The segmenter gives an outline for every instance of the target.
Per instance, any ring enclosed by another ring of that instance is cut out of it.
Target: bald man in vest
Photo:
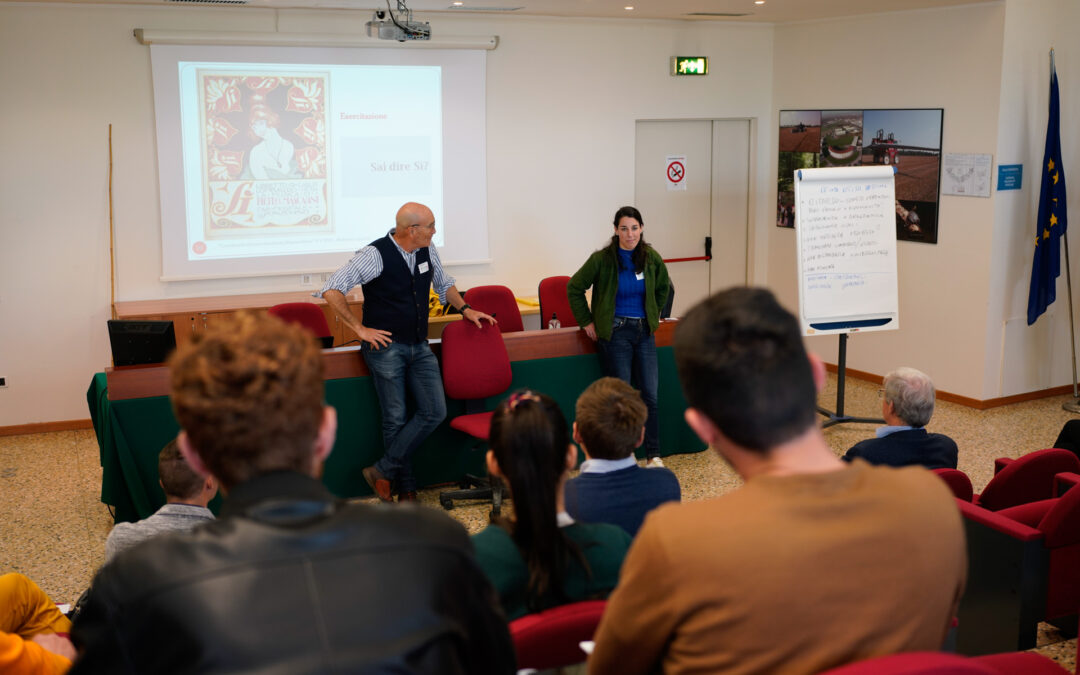
[[[399,501],[415,501],[417,488],[412,466],[413,452],[447,415],[438,362],[427,344],[428,292],[433,287],[442,303],[458,309],[466,319],[480,327],[482,321],[496,323],[494,318],[467,305],[455,285],[455,280],[445,273],[436,248],[430,244],[436,231],[434,213],[426,206],[412,202],[403,205],[396,214],[396,226],[387,235],[358,250],[352,259],[331,276],[319,293],[361,340],[361,350],[375,386],[382,413],[384,455],[377,463],[362,470],[366,481],[381,501],[390,502],[396,490]],[[344,295],[360,284],[365,298],[357,317],[350,309]],[[415,413],[407,418],[406,401],[411,397],[416,403]]]

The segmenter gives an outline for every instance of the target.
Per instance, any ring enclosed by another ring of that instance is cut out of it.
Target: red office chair
[[[938,475],[947,485],[953,493],[956,498],[971,502],[973,498],[973,486],[968,476],[963,472],[956,469],[946,468],[932,469],[932,472]]]
[[[1060,497],[1042,500],[994,511],[957,500],[964,519],[968,547],[969,569],[968,585],[960,609],[960,649],[972,637],[986,636],[988,642],[975,645],[979,651],[996,651],[1002,649],[1027,649],[1034,647],[1038,622],[1043,621],[1074,627],[1080,595],[1080,489],[1069,489]],[[1080,477],[1075,474],[1063,474],[1060,485],[1075,484]],[[979,636],[964,636],[967,630],[975,630]]]
[[[585,662],[588,656],[580,649],[579,642],[592,640],[607,603],[605,599],[571,603],[519,618],[511,622],[509,626],[517,655],[519,669],[545,670],[565,667]]]
[[[268,309],[268,314],[279,318],[286,322],[299,324],[313,333],[321,342],[324,348],[333,348],[333,337],[324,313],[318,305],[305,302],[294,302],[275,305]]]
[[[1070,451],[1061,449],[1046,449],[1029,453],[1017,459],[1001,458],[995,460],[995,474],[982,492],[974,497],[973,502],[981,507],[994,511],[1026,503],[1050,498],[1054,496],[1054,477],[1059,473],[1065,472],[1080,473],[1080,459]]]
[[[442,335],[442,371],[445,393],[450,399],[465,400],[466,413],[450,420],[450,427],[471,436],[482,445],[488,441],[492,412],[483,410],[484,399],[501,394],[508,390],[512,381],[512,373],[508,354],[500,332],[485,321],[479,329],[469,321],[462,320],[448,324]],[[446,509],[452,509],[454,499],[492,499],[492,514],[499,515],[503,496],[503,485],[497,477],[483,478],[466,474],[460,489],[441,492],[439,496],[440,504]]]
[[[1067,672],[1053,661],[1039,654],[1018,652],[969,657],[939,652],[910,652],[873,658],[826,671],[820,675],[1019,675],[1061,675]]]
[[[538,293],[541,329],[546,329],[553,316],[557,318],[563,328],[578,325],[570,307],[566,289],[570,276],[554,276],[542,279],[539,285]]]
[[[499,285],[475,286],[465,293],[467,303],[474,308],[493,316],[497,319],[500,333],[518,332],[524,330],[522,318],[514,294],[508,287]]]

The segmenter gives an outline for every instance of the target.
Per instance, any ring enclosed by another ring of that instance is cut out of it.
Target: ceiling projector
[[[401,42],[409,40],[430,40],[431,36],[430,22],[414,21],[412,17],[412,12],[408,9],[404,0],[397,0],[397,15],[390,9],[389,0],[387,0],[387,11],[376,10],[372,20],[366,23],[367,36],[385,40],[395,40]]]

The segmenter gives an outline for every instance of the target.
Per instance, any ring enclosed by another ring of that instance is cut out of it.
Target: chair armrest
[[[1053,486],[1053,494],[1057,497],[1062,496],[1066,491],[1080,483],[1080,474],[1072,472],[1063,472],[1055,475]]]
[[[997,531],[1019,541],[1025,542],[1038,540],[1043,538],[1043,533],[1039,530],[994,512],[962,500],[956,499],[963,517]]]
[[[1010,464],[1016,460],[1012,459],[1014,458],[1003,457],[995,459],[994,472],[996,474]]]

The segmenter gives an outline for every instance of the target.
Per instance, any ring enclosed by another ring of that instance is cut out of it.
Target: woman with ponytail
[[[570,280],[567,287],[568,300],[575,318],[590,339],[596,341],[604,375],[621,379],[639,390],[647,408],[647,415],[643,445],[649,466],[661,467],[657,408],[658,368],[654,334],[659,325],[659,316],[671,290],[671,283],[661,255],[646,242],[643,234],[644,222],[639,210],[630,205],[617,210],[613,220],[614,233],[606,246],[594,252]],[[585,298],[585,290],[592,286],[591,309]]]
[[[489,474],[503,478],[509,486],[514,514],[512,518],[500,517],[473,538],[479,564],[491,580],[510,620],[560,604],[587,599],[606,598],[616,585],[620,566],[631,541],[624,530],[613,525],[575,523],[565,511],[561,490],[577,459],[577,448],[572,444],[567,423],[553,398],[526,390],[511,395],[496,411],[492,419],[487,460]]]

